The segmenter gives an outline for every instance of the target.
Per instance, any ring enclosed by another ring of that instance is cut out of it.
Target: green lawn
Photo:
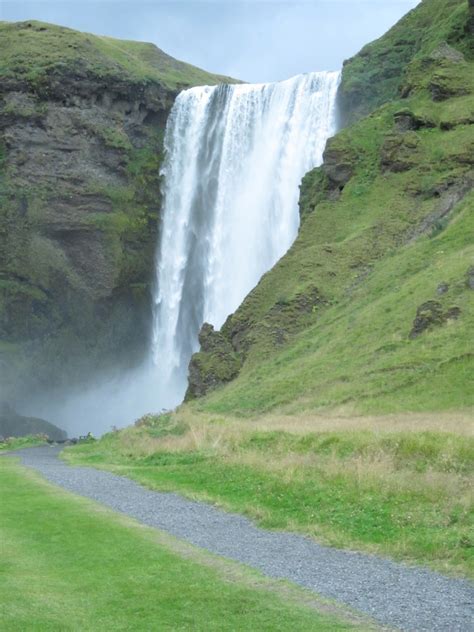
[[[111,512],[94,503],[64,492],[50,485],[9,458],[1,458],[0,463],[0,561],[1,583],[0,617],[3,632],[86,630],[94,631],[131,630],[273,631],[278,630],[333,631],[354,629],[353,625],[336,618],[334,605],[320,602],[325,614],[319,612],[307,593],[280,582],[272,582],[240,566],[203,553],[194,548]]]

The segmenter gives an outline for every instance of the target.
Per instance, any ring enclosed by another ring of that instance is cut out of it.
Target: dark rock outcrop
[[[432,128],[436,127],[436,123],[424,116],[419,116],[408,109],[404,109],[394,114],[395,130],[402,133],[409,131],[414,131],[425,128]]]
[[[456,306],[452,307],[447,310],[444,310],[442,305],[437,301],[431,300],[424,303],[418,307],[411,332],[410,333],[410,338],[413,339],[417,337],[430,328],[441,325],[449,320],[454,320],[458,319],[461,313],[460,308]]]
[[[430,82],[429,87],[433,101],[437,102],[444,101],[452,97],[459,96],[463,96],[469,93],[467,88],[453,84],[450,78],[442,74],[434,74]]]
[[[457,180],[448,180],[431,192],[437,201],[432,212],[426,215],[420,223],[408,233],[407,242],[412,242],[424,234],[434,234],[444,229],[450,220],[458,206],[474,188],[474,172],[469,172]]]
[[[318,287],[312,286],[305,291],[291,297],[279,296],[274,304],[267,312],[264,323],[251,322],[243,318],[236,318],[235,314],[230,316],[220,331],[215,331],[211,324],[204,324],[199,335],[200,351],[192,356],[189,368],[189,385],[185,400],[200,397],[234,379],[238,374],[247,357],[247,352],[258,339],[267,339],[274,348],[282,346],[322,309],[328,304],[328,300],[322,295]]]
[[[202,326],[199,336],[200,352],[193,355],[189,368],[188,387],[185,399],[190,400],[204,395],[227,382],[231,381],[238,374],[242,363],[241,359],[225,336],[220,331],[215,331],[212,325],[206,323]]]
[[[465,61],[465,57],[461,52],[456,49],[452,47],[446,42],[442,42],[430,55],[430,58],[435,61],[440,61],[444,60],[455,63],[459,63]]]
[[[449,284],[442,282],[444,283],[440,283],[437,287],[437,294],[440,295],[446,294],[449,290]]]
[[[467,25],[467,28],[468,32],[474,35],[474,0],[468,0],[469,8],[469,17]]]
[[[411,132],[407,133],[387,136],[384,142],[381,153],[381,166],[382,172],[389,172],[400,173],[412,169],[417,163],[417,149],[419,141],[415,133]]]
[[[474,290],[474,266],[472,266],[467,270],[466,277],[466,284],[469,289]]]
[[[324,152],[322,170],[326,177],[329,191],[333,192],[332,197],[336,197],[344,188],[354,174],[354,165],[357,159],[351,148],[346,144],[340,142],[337,136],[328,141],[326,148]]]

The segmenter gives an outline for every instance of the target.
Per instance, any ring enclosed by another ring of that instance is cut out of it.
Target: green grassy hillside
[[[0,22],[0,73],[5,79],[20,78],[33,83],[41,84],[49,74],[74,69],[80,72],[103,77],[119,77],[122,81],[135,80],[158,82],[170,88],[209,84],[213,85],[228,78],[217,76],[193,66],[174,59],[151,43],[120,40],[81,32],[63,27],[32,20],[18,23]]]
[[[368,114],[382,104],[400,96],[406,67],[416,55],[422,56],[430,53],[443,41],[455,46],[471,57],[474,51],[473,38],[466,37],[466,28],[470,26],[466,19],[468,9],[466,0],[423,0],[415,9],[411,11],[381,38],[367,45],[354,57],[345,62],[340,94],[341,118],[344,123],[350,123]]]
[[[471,35],[466,30],[456,49],[445,43],[452,33],[443,21],[435,21],[441,3],[427,0],[387,36],[377,42],[378,49],[391,50],[393,34],[431,9],[429,46],[419,51],[402,71],[405,98],[386,103],[367,117],[340,132],[326,147],[324,165],[304,177],[300,200],[302,223],[298,238],[290,250],[263,279],[221,330],[244,364],[237,378],[194,404],[200,410],[213,413],[254,414],[278,408],[286,412],[339,408],[366,413],[463,409],[474,405],[472,332],[474,323],[474,192],[474,63],[468,53]],[[218,375],[223,362],[221,352],[199,354],[193,360],[193,372]],[[468,24],[468,3],[456,2],[454,32],[460,34],[460,17]],[[359,59],[366,60],[365,48]]]

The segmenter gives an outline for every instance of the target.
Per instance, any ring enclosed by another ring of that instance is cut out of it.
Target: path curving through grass
[[[244,517],[224,512],[204,503],[190,501],[176,494],[149,490],[124,477],[90,468],[71,467],[58,458],[59,448],[41,447],[17,452],[23,464],[36,470],[51,482],[73,492],[100,502],[149,526],[156,527],[208,551],[250,566],[273,578],[285,579],[369,615],[379,622],[405,631],[428,632],[464,632],[471,625],[474,614],[474,587],[469,581],[445,577],[427,569],[410,567],[375,556],[325,547],[303,536],[281,532],[270,532],[257,527]]]

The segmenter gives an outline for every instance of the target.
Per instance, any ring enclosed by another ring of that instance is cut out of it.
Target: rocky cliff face
[[[36,22],[13,24],[0,24],[2,43],[0,47],[0,313],[0,376],[5,396],[12,396],[11,385],[33,381],[36,387],[46,387],[52,382],[67,382],[113,362],[132,364],[143,354],[147,346],[150,311],[150,292],[160,204],[160,167],[164,126],[176,95],[182,88],[198,83],[214,83],[221,79],[168,57],[152,45],[110,40]]]
[[[206,323],[202,326],[199,336],[200,352],[193,355],[189,368],[189,385],[185,397],[187,401],[200,397],[217,387],[229,382],[237,376],[241,367],[241,361],[240,356],[223,333],[214,330],[212,325]]]

